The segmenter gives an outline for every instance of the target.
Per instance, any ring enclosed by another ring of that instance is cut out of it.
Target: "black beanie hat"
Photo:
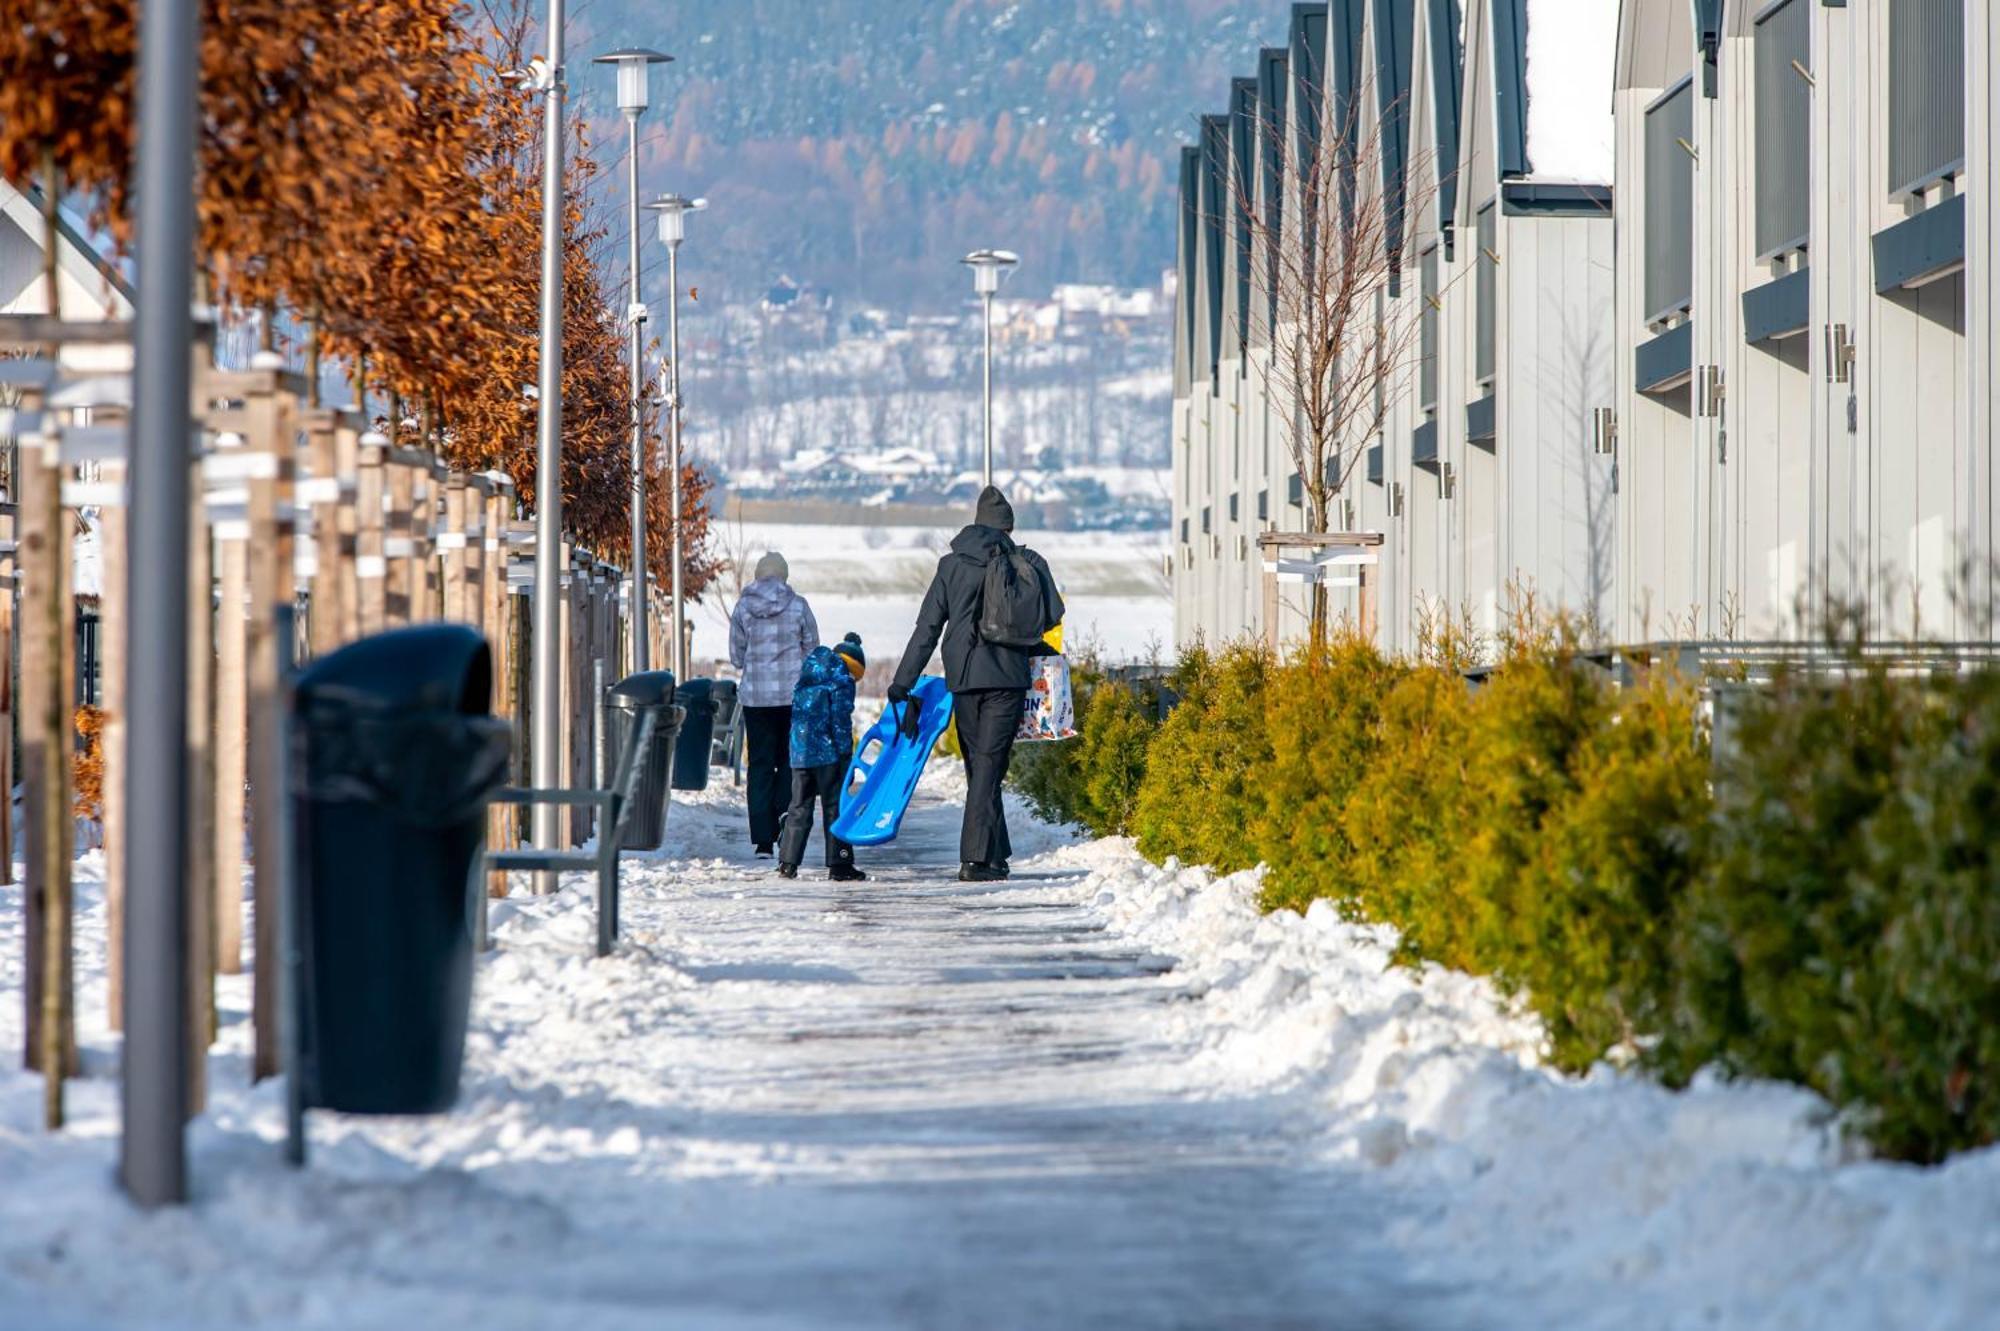
[[[1010,533],[1013,529],[1015,518],[1012,506],[998,487],[989,484],[981,492],[978,498],[975,513],[975,524]]]
[[[834,653],[846,658],[851,663],[850,668],[857,676],[866,668],[866,659],[861,640],[857,633],[848,632],[841,642],[833,647]]]

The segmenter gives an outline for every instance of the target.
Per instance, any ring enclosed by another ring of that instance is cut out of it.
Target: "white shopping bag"
[[[1066,739],[1075,736],[1073,695],[1067,659],[1059,655],[1046,655],[1032,658],[1032,676],[1016,738],[1017,743]]]

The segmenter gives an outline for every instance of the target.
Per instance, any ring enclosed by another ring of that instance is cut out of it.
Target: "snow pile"
[[[1528,153],[1531,174],[1534,179],[1611,184],[1614,168],[1612,94],[1620,6],[1611,0],[1531,0],[1528,17],[1526,66]]]
[[[1085,887],[1110,924],[1180,959],[1179,977],[1201,1001],[1180,1007],[1215,1095],[1273,1092],[1292,1096],[1296,1124],[1320,1137],[1320,1148],[1428,1201],[1391,1231],[1424,1276],[1487,1291],[1532,1287],[1538,1313],[1522,1325],[1921,1328],[1984,1327],[2000,1294],[2000,1150],[1986,1150],[1928,1170],[1864,1160],[1841,1136],[1824,1101],[1799,1087],[1706,1079],[1682,1094],[1605,1066],[1578,1080],[1539,1066],[1540,1026],[1483,980],[1431,966],[1414,971],[1390,965],[1394,930],[1345,922],[1323,901],[1302,916],[1257,910],[1258,871],[1219,878],[1203,868],[1148,865],[1123,841],[1057,850],[1049,861],[1092,868]],[[1484,1325],[1513,1324],[1480,1303]]]

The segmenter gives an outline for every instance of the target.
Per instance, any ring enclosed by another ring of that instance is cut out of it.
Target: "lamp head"
[[[655,64],[671,62],[671,56],[644,48],[624,48],[596,57],[592,63],[614,65],[617,72],[617,95],[619,108],[628,116],[635,117],[645,110],[649,103],[650,67]]]
[[[685,237],[685,218],[688,213],[704,210],[707,206],[706,198],[690,198],[676,194],[666,194],[646,206],[658,216],[659,239],[671,247],[677,246]]]
[[[972,270],[976,294],[984,296],[996,293],[1004,279],[1019,262],[1019,255],[1003,250],[982,249],[967,255],[961,262]]]

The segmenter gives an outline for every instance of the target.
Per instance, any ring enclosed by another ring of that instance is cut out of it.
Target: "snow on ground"
[[[717,528],[719,545],[728,558],[745,557],[752,565],[765,550],[778,550],[788,559],[791,585],[809,599],[824,640],[833,642],[850,630],[860,633],[872,660],[895,660],[908,640],[925,590],[956,529],[743,523]],[[1167,553],[1166,533],[1022,532],[1020,538],[1045,556],[1063,588],[1068,613],[1065,628],[1070,644],[1094,644],[1110,662],[1148,660],[1172,643],[1172,607],[1162,565]],[[727,658],[730,597],[718,592],[690,612],[696,624],[692,656],[696,662]]]
[[[961,778],[947,766],[931,774],[897,845],[860,852],[872,883],[783,882],[749,859],[736,794],[725,783],[673,810],[669,853],[627,860],[626,934],[614,958],[592,960],[587,891],[496,903],[497,951],[481,964],[461,1105],[428,1120],[314,1117],[312,1165],[295,1174],[278,1163],[278,1088],[246,1089],[246,990],[226,980],[210,1111],[193,1128],[194,1206],[152,1216],[130,1213],[114,1194],[116,1039],[103,1031],[103,910],[95,857],[84,857],[79,952],[87,1078],[72,1088],[69,1132],[40,1132],[38,1079],[0,1070],[0,1328],[118,1327],[1023,1327],[1094,1326],[1438,1328],[1968,1328],[1986,1326],[2000,1289],[2000,1151],[1925,1171],[1847,1160],[1811,1096],[1771,1085],[1707,1086],[1680,1097],[1615,1072],[1567,1080],[1537,1066],[1537,1026],[1467,976],[1389,969],[1390,935],[1333,917],[1258,914],[1255,876],[1146,866],[1124,842],[1077,843],[1016,813],[1017,878],[1004,886],[950,881]],[[20,892],[0,887],[0,1055],[20,1042]]]

